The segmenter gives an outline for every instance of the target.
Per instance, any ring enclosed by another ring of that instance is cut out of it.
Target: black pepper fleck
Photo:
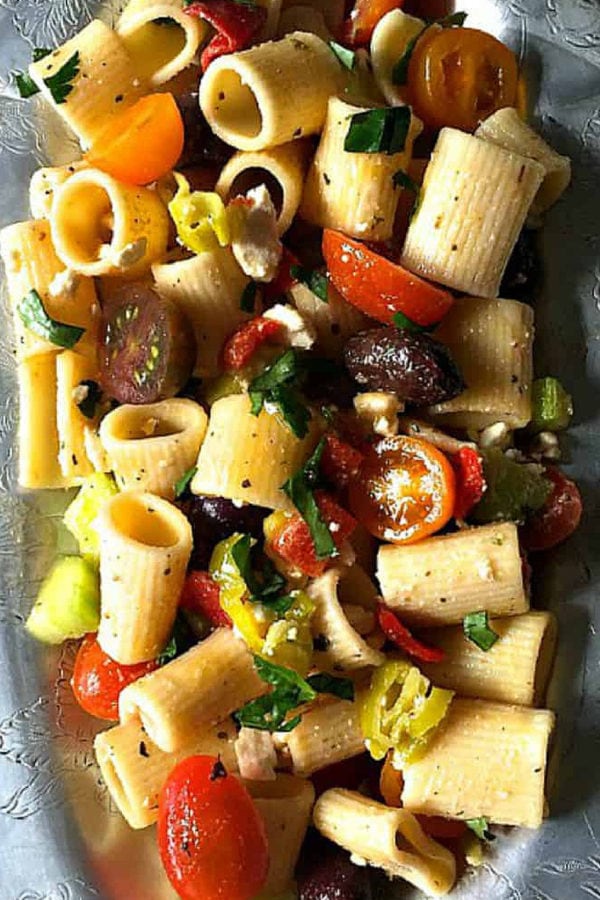
[[[148,759],[149,755],[146,745],[144,741],[140,741],[139,746],[139,755]]]
[[[219,779],[227,776],[227,772],[223,764],[219,758],[214,765],[211,772],[209,777],[211,781],[215,781]]]

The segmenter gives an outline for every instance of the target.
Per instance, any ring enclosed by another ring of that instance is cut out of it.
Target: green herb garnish
[[[157,657],[157,662],[159,666],[166,664],[189,649],[195,641],[183,614],[178,612],[170,639],[168,643]]]
[[[39,93],[39,88],[28,73],[20,73],[14,73],[15,81],[20,95],[24,100]],[[34,48],[33,53],[33,62],[37,62],[49,55],[53,51],[45,48]]]
[[[240,300],[240,309],[245,312],[249,313],[253,313],[255,309],[255,303],[257,291],[257,283],[252,281],[247,284],[242,293]]]
[[[350,679],[334,677],[326,673],[318,673],[307,678],[307,683],[318,693],[325,693],[333,695],[341,699],[352,701],[354,698],[354,684]]]
[[[60,347],[71,349],[80,339],[86,330],[82,327],[65,324],[53,319],[47,314],[37,290],[30,290],[21,301],[18,308],[19,316],[27,328],[39,336]]]
[[[265,557],[257,574],[252,563],[251,553],[254,542],[250,534],[242,534],[231,549],[231,554],[236,566],[250,593],[249,601],[262,604],[278,616],[285,614],[293,604],[295,599],[294,594],[283,594],[282,592],[286,585],[286,580],[275,568],[270,560]]]
[[[80,382],[78,387],[87,389],[85,397],[76,404],[82,414],[89,419],[94,419],[97,411],[97,406],[101,403],[102,393],[97,381],[87,379]]]
[[[44,83],[48,88],[55,103],[60,104],[64,103],[73,89],[73,81],[79,73],[80,56],[79,51],[76,51],[54,74],[44,79]]]
[[[332,40],[328,42],[330,48],[343,67],[350,71],[353,70],[355,62],[355,55],[353,51]]]
[[[184,494],[197,471],[197,467],[193,466],[184,473],[176,482],[174,486],[175,496],[176,500]]]
[[[307,286],[318,298],[324,302],[328,303],[328,281],[325,274],[315,270],[311,270],[300,265],[292,265],[290,268],[290,273],[293,278]]]
[[[308,424],[311,418],[310,410],[306,407],[295,391],[293,384],[298,378],[302,371],[301,359],[295,351],[287,350],[279,358],[260,375],[253,379],[248,388],[252,414],[258,416],[266,401],[275,404],[278,408],[285,423],[296,437],[301,438],[305,437],[308,432]]]
[[[466,820],[465,824],[472,830],[479,839],[489,842],[495,840],[495,835],[490,832],[488,828],[488,823],[486,817],[480,817],[478,818]]]
[[[320,464],[326,440],[322,438],[304,466],[282,485],[282,489],[292,501],[309,528],[314,545],[317,559],[324,559],[337,554],[337,549],[329,529],[321,514],[314,495],[314,490],[318,483]]]
[[[422,326],[412,320],[399,310],[393,316],[393,323],[398,329],[405,330],[416,333],[427,333],[432,331],[436,326]]]
[[[463,623],[463,630],[466,637],[483,651],[488,651],[495,644],[500,636],[490,628],[488,621],[488,612],[483,610],[467,614],[464,618]]]
[[[352,115],[344,144],[344,150],[348,152],[396,154],[404,150],[411,122],[411,112],[408,106],[388,108],[376,108]]]

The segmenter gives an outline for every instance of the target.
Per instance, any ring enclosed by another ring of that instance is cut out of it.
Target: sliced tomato
[[[422,326],[433,325],[440,321],[453,304],[453,298],[449,292],[433,285],[368,248],[367,246],[336,231],[324,229],[322,248],[330,280],[346,300],[367,315],[383,323],[392,324],[394,315],[400,311],[413,322]]]
[[[155,660],[132,665],[123,665],[115,661],[102,650],[94,634],[88,634],[83,639],[76,657],[71,685],[75,697],[79,705],[87,712],[95,717],[111,721],[119,721],[118,700],[121,691],[128,685],[156,669],[158,665]]]
[[[483,469],[482,456],[474,448],[462,447],[457,452],[451,455],[450,460],[455,473],[456,483],[456,494],[453,515],[455,519],[464,519],[475,505],[481,500],[486,486]]]
[[[210,756],[189,756],[172,769],[160,793],[157,834],[160,856],[170,882],[182,900],[250,900],[260,892],[266,880],[269,864],[269,849],[264,823],[248,791],[236,777],[228,773],[218,758]]]
[[[417,42],[410,59],[408,70],[409,97],[416,115],[430,127],[437,129],[447,126],[473,132],[480,122],[499,109],[515,105],[518,81],[518,66],[515,56],[505,45],[488,33],[469,28],[445,28],[433,27],[427,29]]]
[[[283,327],[280,322],[262,316],[258,316],[243,324],[226,342],[223,349],[223,366],[226,371],[238,371],[244,368],[250,361],[256,352],[263,344],[276,342],[282,337]]]
[[[215,29],[216,33],[203,50],[200,59],[202,69],[204,72],[212,61],[223,55],[236,52],[248,47],[264,26],[268,14],[265,8],[256,4],[241,3],[237,0],[210,0],[210,2],[193,2],[183,10],[188,14],[205,20]]]
[[[434,663],[441,662],[444,658],[445,654],[442,649],[426,645],[414,637],[393,612],[382,604],[377,606],[377,621],[386,638],[408,655],[422,662]]]
[[[89,164],[128,184],[145,185],[157,180],[173,169],[182,153],[184,145],[184,126],[182,117],[174,97],[168,93],[157,93],[146,96],[111,119],[85,157]]]
[[[419,438],[398,435],[378,441],[367,452],[358,477],[351,482],[349,490],[350,509],[362,525],[375,537],[395,543],[412,543],[439,531],[452,517],[455,501],[455,478],[453,469],[445,455],[430,443]]]
[[[284,246],[278,271],[274,280],[264,285],[263,286],[263,295],[266,302],[273,303],[281,299],[291,288],[298,281],[291,273],[292,267],[299,265],[299,260],[291,251]]]
[[[540,551],[549,549],[565,541],[578,527],[583,510],[582,498],[577,485],[569,479],[555,466],[547,468],[544,474],[552,483],[553,488],[543,507],[533,514],[520,529],[520,536],[523,546],[530,551]]]
[[[201,614],[213,627],[232,627],[232,621],[220,604],[220,590],[219,586],[207,571],[190,571],[186,578],[179,603],[180,607],[191,612]]]
[[[405,0],[356,0],[353,10],[343,26],[342,33],[342,41],[352,46],[363,46],[369,43],[374,29],[381,18],[392,10],[402,8]]]
[[[363,458],[363,453],[338,437],[333,433],[329,432],[326,436],[320,465],[321,471],[326,478],[336,487],[340,489],[347,487],[350,482],[359,472]]]
[[[316,577],[322,574],[335,558],[321,560],[317,558],[313,540],[308,526],[299,514],[288,519],[282,529],[269,542],[271,549],[285,561],[311,577]],[[356,528],[356,520],[329,495],[324,491],[315,491],[315,498],[321,515],[330,528],[332,537],[336,546],[339,550]]]

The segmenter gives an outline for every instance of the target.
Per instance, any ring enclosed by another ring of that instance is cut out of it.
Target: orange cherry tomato
[[[380,792],[386,805],[390,807],[402,807],[403,776],[401,771],[396,769],[392,764],[392,752],[389,751],[380,772],[379,787]]]
[[[472,132],[479,123],[500,108],[515,105],[518,81],[518,68],[515,56],[505,45],[492,36],[479,30],[459,27],[442,29],[436,27],[427,29],[417,43],[411,57],[408,70],[409,98],[416,115],[432,128],[452,127]]]
[[[350,485],[349,498],[351,510],[361,524],[373,535],[382,540],[404,544],[416,542],[440,530],[452,517],[455,499],[455,476],[450,462],[437,448],[422,439],[400,435],[381,440],[372,446],[366,454],[359,475]]]
[[[353,46],[362,46],[368,43],[375,27],[381,18],[389,12],[398,8],[402,8],[404,0],[357,0],[354,7],[343,27],[342,32],[343,40]]]
[[[141,185],[151,183],[168,173],[176,164],[183,150],[184,142],[184,127],[183,120],[173,96],[168,93],[157,93],[144,97],[112,119],[86,155],[86,159],[89,164],[128,184]]]

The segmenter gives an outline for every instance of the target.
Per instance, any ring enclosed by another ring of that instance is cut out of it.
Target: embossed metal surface
[[[574,180],[569,192],[549,215],[543,234],[546,285],[537,306],[536,372],[557,374],[574,396],[577,416],[566,440],[569,468],[582,487],[586,509],[583,527],[571,541],[536,564],[538,604],[552,608],[558,615],[562,635],[550,703],[560,715],[553,767],[558,775],[550,797],[552,816],[538,833],[503,829],[482,868],[463,877],[453,896],[462,900],[600,900],[600,656],[596,633],[600,623],[595,603],[600,577],[599,519],[600,423],[597,388],[600,384],[600,230],[597,223],[600,176],[600,0],[469,0],[459,6],[472,14],[468,22],[504,37],[520,53],[535,89],[534,118],[551,144],[574,159]],[[28,638],[22,626],[41,578],[62,535],[57,526],[62,502],[54,496],[18,497],[16,490],[15,463],[16,393],[10,340],[4,337],[0,353],[0,900],[163,900],[174,897],[159,869],[152,829],[132,833],[112,807],[94,765],[92,747],[94,725],[76,709],[69,688],[73,646],[47,653]],[[26,188],[30,174],[41,163],[68,160],[74,145],[62,145],[40,103],[17,99],[10,77],[11,70],[24,68],[33,47],[55,46],[97,14],[110,21],[112,8],[87,0],[0,0],[0,226],[27,216]],[[381,882],[381,899],[415,897],[410,889]]]

